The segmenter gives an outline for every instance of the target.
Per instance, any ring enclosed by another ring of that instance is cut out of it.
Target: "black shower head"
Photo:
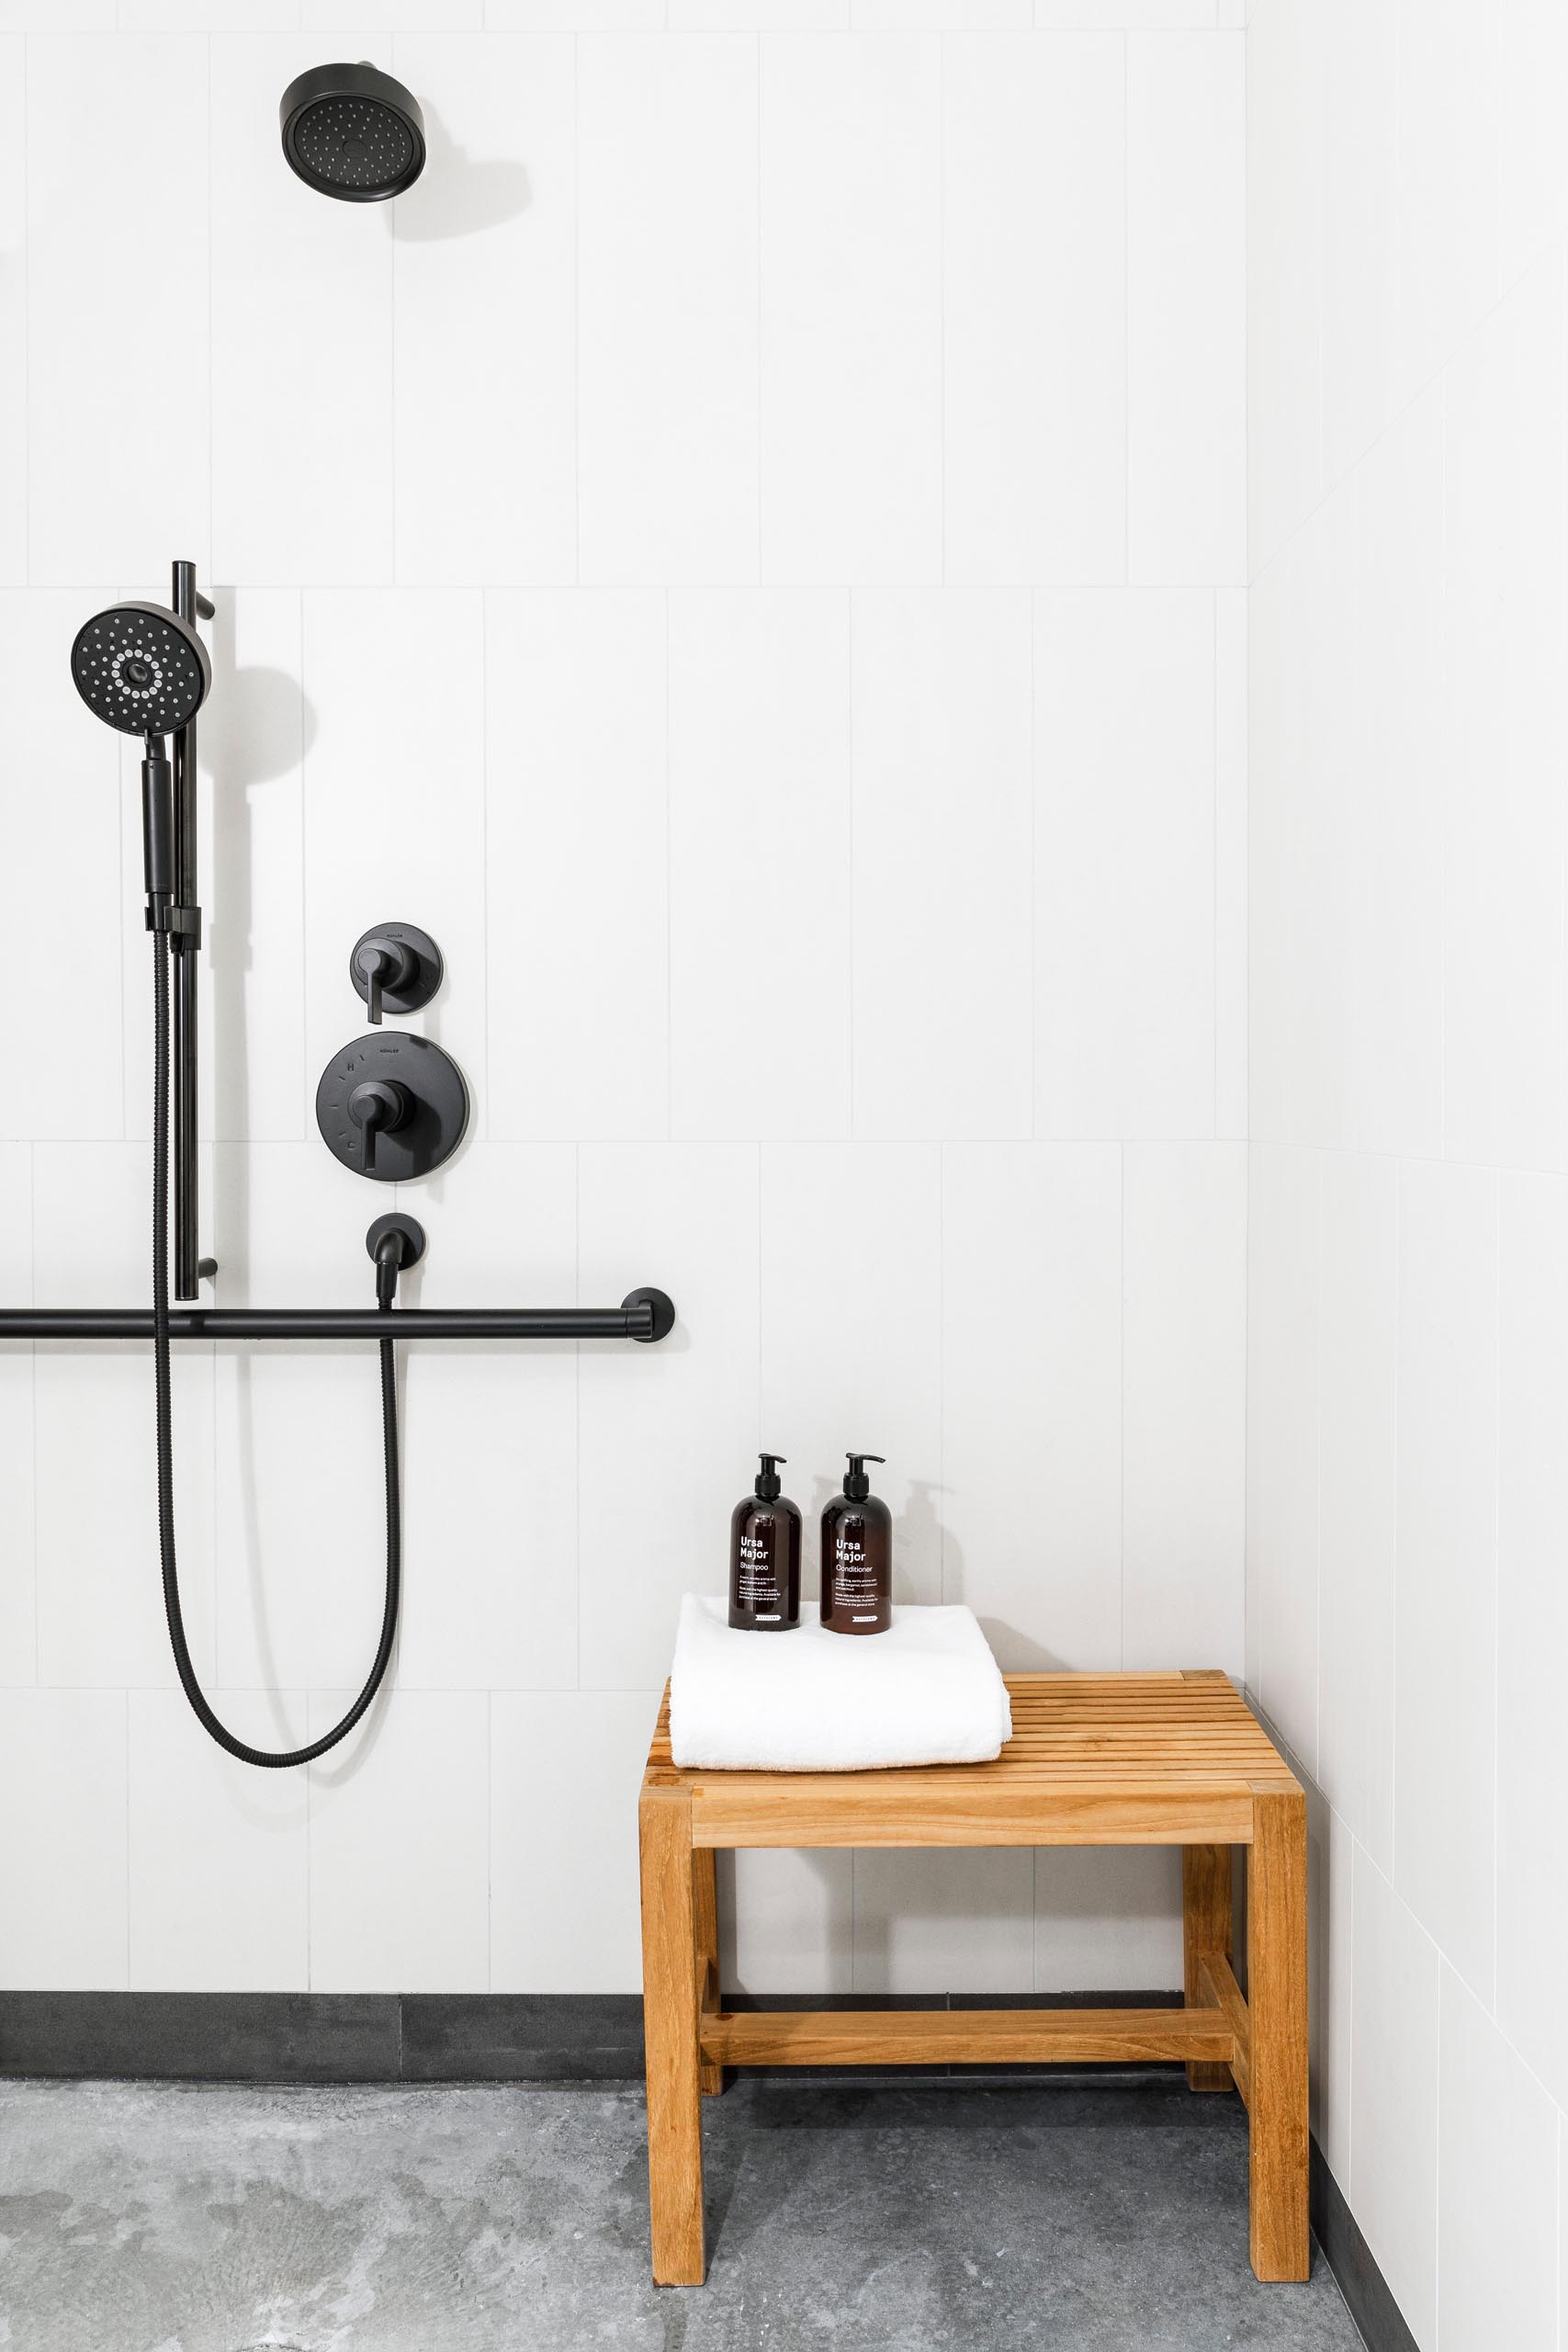
[[[426,159],[423,116],[415,98],[399,83],[367,62],[320,66],[299,76],[288,88],[279,106],[284,154],[294,172],[319,193],[352,202],[378,202],[400,193],[418,178]]]
[[[210,666],[206,648],[194,628],[173,611],[155,604],[130,602],[112,606],[85,622],[74,640],[70,662],[77,689],[93,712],[118,730],[145,737],[167,735],[186,725],[197,712],[210,686]]]

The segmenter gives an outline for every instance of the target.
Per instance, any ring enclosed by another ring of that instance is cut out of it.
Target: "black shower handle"
[[[407,1089],[396,1081],[377,1080],[363,1082],[353,1090],[346,1103],[348,1114],[363,1133],[363,1170],[367,1176],[374,1173],[376,1135],[380,1131],[391,1132],[401,1126],[411,1114],[412,1103]]]
[[[372,934],[359,942],[355,952],[355,967],[366,981],[368,1018],[372,1025],[382,1025],[384,991],[407,990],[419,976],[418,957],[405,943],[386,936]]]

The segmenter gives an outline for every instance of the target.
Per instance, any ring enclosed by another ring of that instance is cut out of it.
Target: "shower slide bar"
[[[617,1308],[567,1308],[170,1309],[168,1333],[175,1340],[626,1340],[648,1343],[664,1339],[673,1328],[676,1309],[668,1295],[656,1288],[641,1288],[631,1293]],[[0,1308],[0,1340],[152,1340],[154,1319],[151,1309],[88,1308],[83,1309]]]

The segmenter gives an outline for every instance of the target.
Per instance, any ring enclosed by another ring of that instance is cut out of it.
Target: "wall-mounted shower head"
[[[71,667],[76,688],[94,713],[120,731],[150,738],[174,733],[194,718],[209,692],[211,673],[207,650],[194,628],[170,609],[152,604],[130,602],[103,610],[84,624],[72,647]]]
[[[417,180],[425,161],[423,121],[418,103],[402,85],[367,62],[322,66],[301,74],[288,87],[279,107],[284,154],[291,168],[308,185],[326,196],[353,202],[375,202],[396,196]]]

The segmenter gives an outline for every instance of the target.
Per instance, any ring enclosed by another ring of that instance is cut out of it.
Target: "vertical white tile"
[[[577,32],[600,31],[654,31],[661,28],[666,21],[666,0],[485,0],[485,23],[488,29]]]
[[[1126,567],[1126,246],[1123,41],[1111,34],[1092,33],[1041,40],[1030,35],[974,38],[947,45],[942,80],[943,398],[945,576],[950,582],[1019,584],[1121,582]]]
[[[1406,404],[1495,300],[1500,288],[1500,13],[1455,0],[1397,0],[1395,254],[1391,365],[1394,410]]]
[[[1127,47],[1127,577],[1135,583],[1244,582],[1247,577],[1245,87],[1243,39],[1235,33],[1194,32],[1132,33]]]
[[[28,688],[14,696],[9,743],[13,785],[0,798],[0,865],[27,885],[14,891],[9,951],[19,971],[51,972],[51,1019],[19,1021],[13,1030],[13,1078],[0,1118],[0,1132],[18,1137],[118,1138],[123,1130],[120,1016],[121,972],[121,828],[141,825],[136,807],[122,800],[117,736],[81,703],[71,679],[68,656],[77,631],[110,597],[104,592],[0,592],[0,625],[16,675]],[[69,955],[60,954],[59,912],[51,877],[70,876],[73,938]],[[59,1050],[64,1035],[73,1041],[69,1057]],[[143,1001],[151,1022],[151,978]]]
[[[119,30],[209,32],[215,31],[258,32],[293,29],[299,22],[301,0],[118,0],[115,17]]]
[[[1568,1936],[1568,1882],[1549,1860],[1561,1836],[1560,1794],[1568,1775],[1568,1726],[1559,1688],[1561,1663],[1568,1649],[1568,1589],[1558,1567],[1568,1535],[1568,1185],[1557,1178],[1505,1174],[1501,1182],[1497,1718],[1497,2020],[1562,2104],[1568,2104],[1568,2028],[1562,2000],[1562,1956]]]
[[[1356,1841],[1337,1813],[1309,1795],[1309,1926],[1311,2098],[1313,2127],[1328,2166],[1343,2194],[1350,2178],[1354,1935],[1353,1872]]]
[[[1564,157],[1556,96],[1568,74],[1568,18],[1553,0],[1511,0],[1504,12],[1500,51],[1501,189],[1500,196],[1502,278],[1506,288],[1568,229],[1568,160]]]
[[[1349,1129],[1359,1148],[1436,1157],[1442,1149],[1444,1036],[1444,919],[1445,854],[1442,781],[1448,756],[1443,684],[1443,423],[1440,392],[1436,390],[1401,416],[1357,470],[1354,611],[1358,640],[1349,770],[1355,816],[1348,847],[1350,968],[1356,1017],[1349,1033]]]
[[[667,0],[666,16],[671,29],[734,33],[749,31],[807,31],[849,28],[852,0]],[[656,13],[661,0],[647,0],[650,9]]]
[[[1034,716],[1036,821],[1034,854],[1035,1131],[1058,1136],[1212,1136],[1214,1117],[1214,738],[1213,597],[1195,592],[1045,594],[1035,598]]]
[[[489,1702],[468,1693],[396,1693],[379,1702],[338,1750],[310,1769],[310,1987],[319,1992],[475,1992],[488,1988]],[[347,1709],[351,1691],[311,1693],[310,1735],[318,1737]]]
[[[302,690],[302,603],[297,590],[220,590],[209,631],[215,684],[199,722],[198,745],[209,796],[201,815],[201,840],[211,879],[204,879],[206,951],[200,1037],[212,1047],[210,1079],[204,1070],[203,1123],[217,1137],[290,1138],[303,1136],[309,1084],[304,1043],[305,987],[302,761],[316,721]],[[127,1001],[128,1034],[146,1025],[146,1009],[140,992]]]
[[[580,1363],[580,1680],[584,1688],[644,1690],[661,1686],[669,1668],[681,1595],[689,1589],[721,1594],[727,1586],[728,1515],[753,1472],[759,1436],[759,1247],[757,1147],[716,1145],[582,1146],[579,1179],[579,1289],[585,1303],[614,1303],[636,1285],[656,1284],[674,1298],[679,1321],[659,1345],[583,1342]]]
[[[659,1691],[497,1693],[491,1702],[490,1949],[491,1989],[497,1992],[599,1994],[636,1992],[641,1985],[637,1841],[637,1795],[659,1708]],[[542,1790],[570,1787],[570,1804],[540,1803]]]
[[[37,1657],[35,1535],[34,1374],[32,1348],[14,1341],[0,1345],[0,1685],[28,1685],[36,1679]],[[32,1182],[30,1148],[23,1143],[0,1144],[0,1300],[16,1306],[32,1304]]]
[[[1318,1357],[1319,1712],[1318,1779],[1331,1804],[1386,1876],[1393,1868],[1393,1615],[1396,1431],[1397,1169],[1387,1159],[1328,1155],[1321,1167],[1321,1241]]]
[[[258,1770],[223,1753],[198,1723],[181,1690],[130,1690],[129,1804],[130,1979],[132,1988],[161,1990],[303,1990],[309,1983],[307,1796],[302,1771]],[[259,1694],[229,1693],[217,1705],[220,1718],[239,1737],[264,1749],[282,1747],[302,1729],[300,1700],[291,1693],[282,1713]]]
[[[143,577],[176,554],[205,562],[209,537],[209,404],[204,353],[209,322],[208,220],[189,194],[205,184],[208,145],[207,47],[197,37],[100,39],[48,34],[28,40],[27,67],[28,348],[30,577],[36,582],[106,582]],[[197,362],[179,368],[177,394],[168,365],[152,364],[164,330]],[[105,243],[118,229],[133,241],[121,266],[105,266]],[[117,214],[116,192],[135,191],[132,217]],[[159,322],[149,355],[149,295]]]
[[[1262,1442],[1265,1362],[1263,1345],[1265,1286],[1262,1275],[1258,1210],[1267,1148],[1254,1142],[1247,1148],[1248,1233],[1246,1363],[1247,1377],[1246,1450],[1245,1686],[1249,1702],[1258,1702],[1261,1690]]]
[[[1543,2087],[1452,1969],[1442,1971],[1438,2238],[1438,2303],[1443,2352],[1489,2352],[1501,2344],[1527,2352],[1556,2352],[1558,2340],[1558,2110]]]
[[[1256,1156],[1250,1211],[1253,1280],[1258,1300],[1254,1411],[1256,1430],[1256,1541],[1258,1566],[1258,1696],[1311,1774],[1317,1769],[1318,1434],[1317,1423],[1319,1158],[1314,1154],[1271,1148]]]
[[[1121,1151],[1115,1145],[954,1144],[944,1148],[942,1260],[943,1599],[974,1608],[1004,1669],[1109,1669],[1120,1666],[1122,1525]]]
[[[1397,0],[1325,0],[1319,10],[1325,52],[1333,66],[1322,79],[1323,161],[1318,176],[1322,225],[1322,420],[1325,478],[1335,482],[1371,446],[1389,417],[1398,120],[1397,77]]]
[[[575,81],[572,42],[492,33],[481,40],[413,35],[399,39],[392,56],[397,75],[420,95],[429,158],[421,179],[393,206],[395,553],[398,580],[457,583],[572,582],[576,575],[576,308]]]
[[[993,28],[1023,28],[1032,22],[1032,0],[851,0],[851,22],[855,28],[898,31],[953,29],[968,33]]]
[[[1496,1653],[1495,1616],[1498,1479],[1498,1200],[1496,1178],[1485,1171],[1411,1162],[1400,1170],[1395,1645],[1394,1870],[1398,1891],[1478,1996],[1490,2002],[1495,1982]]]
[[[761,579],[785,584],[930,583],[942,578],[941,93],[939,40],[931,34],[839,39],[830,34],[761,40]]]
[[[933,1302],[940,1273],[941,1165],[939,1147],[768,1145],[761,1149],[761,1379],[759,1442],[779,1450],[791,1463],[786,1487],[803,1512],[802,1592],[818,1592],[819,1522],[823,1506],[840,1487],[849,1447],[882,1454],[886,1466],[872,1468],[873,1487],[893,1511],[894,1601],[933,1603],[942,1599],[942,1334]]]
[[[321,62],[320,39],[299,33],[279,36],[219,35],[210,41],[212,314],[211,329],[213,556],[215,575],[229,584],[387,582],[392,576],[395,500],[393,463],[393,239],[382,207],[326,201],[285,166],[279,150],[277,100],[295,75]],[[362,41],[378,65],[390,65],[390,43]]]
[[[800,1850],[759,1849],[719,1855],[720,1977],[723,1987],[758,1994],[852,1990],[853,1970],[853,1852],[825,1849]]]
[[[1212,26],[1215,21],[1215,0],[1034,0],[1034,21],[1040,28],[1178,28],[1192,26]]]
[[[113,31],[117,16],[116,0],[0,0],[0,25],[6,31],[60,32],[67,30]]]
[[[1032,1990],[1033,1856],[1028,1849],[990,1848],[919,1851],[876,1849],[857,1850],[854,1866],[854,1991],[897,1994],[1024,1992]]]
[[[572,1344],[410,1347],[403,1378],[405,1592],[398,1670],[399,1688],[545,1689],[572,1685],[577,1668],[577,1363]],[[571,1306],[576,1283],[576,1153],[567,1145],[518,1147],[486,1143],[467,1157],[451,1204],[427,1220],[428,1255],[406,1288],[410,1305]],[[421,1194],[400,1187],[400,1198],[425,1215]]]
[[[485,1133],[487,914],[484,770],[485,650],[483,599],[477,591],[402,590],[398,592],[314,591],[304,599],[304,684],[316,720],[304,761],[307,1069],[312,1134],[315,1083],[331,1056],[367,1028],[365,1009],[347,975],[355,940],[378,921],[411,921],[429,932],[442,950],[445,970],[438,996],[404,1024],[441,1044],[466,1071],[470,1089],[469,1136]]]
[[[1254,579],[1314,504],[1322,490],[1324,278],[1323,130],[1326,11],[1321,0],[1275,0],[1249,21],[1246,43],[1247,102],[1247,327],[1248,570]]]
[[[26,43],[8,33],[0,39],[0,582],[19,584],[28,578],[28,479],[27,328],[27,260]]]
[[[1180,1856],[1174,1847],[1097,1849],[1055,1848],[1037,1849],[1034,1858],[1033,1990],[1044,1992],[1139,1990],[1175,1991],[1183,1978]]]
[[[654,594],[491,594],[486,599],[486,865],[490,900],[490,1134],[513,1139],[662,1136],[669,1129],[669,1074],[665,602]]]
[[[400,28],[479,29],[484,19],[484,0],[299,0],[301,23],[309,29],[347,26],[355,29]]]
[[[6,1891],[0,1911],[0,1984],[11,1989],[120,1988],[127,1984],[126,1698],[120,1690],[0,1690],[0,1774],[13,1797],[0,1811],[0,1878]]]
[[[1449,1156],[1515,1166],[1560,1167],[1563,1142],[1564,958],[1562,879],[1564,821],[1560,782],[1568,756],[1568,670],[1564,593],[1564,294],[1562,254],[1544,258],[1511,292],[1449,368],[1444,391],[1443,526],[1449,795],[1444,938],[1444,1144]]]
[[[1245,590],[1223,589],[1215,596],[1214,693],[1215,722],[1214,775],[1214,893],[1215,1134],[1224,1139],[1244,1139],[1247,1134],[1247,601]]]
[[[1353,1862],[1354,1958],[1350,2169],[1348,2199],[1393,2297],[1419,2345],[1437,2342],[1436,2305],[1440,1958],[1437,1949],[1378,1869],[1358,1846]]]
[[[1352,1063],[1351,957],[1346,953],[1358,882],[1352,829],[1359,810],[1349,784],[1356,633],[1351,598],[1354,566],[1354,506],[1348,492],[1329,495],[1289,543],[1274,568],[1273,594],[1255,601],[1258,655],[1252,667],[1256,764],[1248,826],[1251,876],[1248,909],[1254,982],[1252,1014],[1254,1092],[1248,1095],[1255,1132],[1297,1143],[1338,1148],[1349,1139]]]
[[[1220,1667],[1239,1675],[1244,1662],[1245,1459],[1244,1453],[1247,1246],[1246,1155],[1242,1145],[1138,1144],[1125,1149],[1123,1252],[1123,1665],[1132,1668]]]
[[[854,1026],[854,1130],[858,1137],[1021,1136],[1030,1133],[1031,645],[1028,600],[1021,594],[972,592],[960,596],[866,593],[852,598],[853,828],[852,845]]]
[[[758,576],[758,55],[753,40],[662,33],[652,40],[584,38],[578,45],[579,238],[578,381],[580,575],[586,583],[753,583]]]
[[[851,881],[849,600],[842,593],[678,594],[670,608],[671,1020],[672,1132],[684,1136],[846,1136],[850,1129],[851,960],[854,907]]]
[[[113,1686],[171,1683],[174,1676],[159,1578],[152,1364],[148,1349],[133,1342],[39,1342],[35,1365],[39,1675],[44,1683]],[[36,1297],[59,1307],[147,1303],[152,1164],[144,1146],[38,1146],[34,1153],[34,1278]],[[209,1343],[175,1343],[172,1377],[176,1527],[186,1629],[198,1674],[210,1675],[212,1661],[212,1556],[213,1365]]]

